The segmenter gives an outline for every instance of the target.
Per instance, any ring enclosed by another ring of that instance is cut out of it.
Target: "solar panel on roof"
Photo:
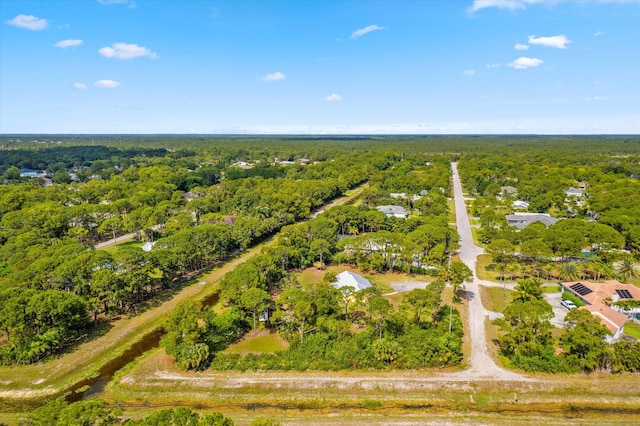
[[[588,294],[593,292],[592,290],[580,283],[578,283],[571,286],[570,287],[573,291],[581,296],[584,296]]]
[[[625,289],[617,289],[615,290],[619,297],[625,299],[633,299],[633,297],[629,291]]]

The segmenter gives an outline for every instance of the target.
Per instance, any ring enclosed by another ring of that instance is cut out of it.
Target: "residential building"
[[[529,205],[529,202],[521,200],[517,200],[512,203],[512,208],[515,209],[524,209],[524,210],[528,209]]]
[[[407,210],[403,206],[389,205],[384,205],[382,206],[377,206],[376,209],[384,213],[388,217],[392,217],[407,218],[408,214]]]
[[[336,276],[337,281],[331,284],[334,288],[338,289],[344,287],[352,287],[356,293],[357,292],[367,288],[372,287],[372,284],[366,279],[360,275],[349,271],[344,271]]]
[[[640,300],[640,288],[634,286],[629,284],[623,284],[615,280],[609,280],[602,283],[594,283],[586,281],[562,283],[563,289],[571,293],[585,303],[585,306],[579,308],[587,310],[599,319],[603,325],[609,329],[611,336],[606,339],[610,343],[618,339],[623,332],[628,316],[640,312],[640,308],[636,308],[625,312],[614,304],[622,300]]]
[[[513,226],[519,229],[523,229],[535,222],[542,222],[547,228],[551,225],[556,223],[558,219],[552,217],[548,214],[538,213],[532,213],[516,212],[516,213],[505,215],[508,225]]]

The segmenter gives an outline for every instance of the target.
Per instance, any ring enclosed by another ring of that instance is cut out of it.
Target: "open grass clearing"
[[[142,251],[142,247],[145,243],[144,242],[135,240],[133,238],[125,241],[119,241],[116,245],[115,243],[101,249],[110,252],[115,252],[122,249],[129,248],[138,248]]]
[[[263,353],[272,353],[281,350],[287,349],[289,345],[283,337],[278,333],[272,333],[267,329],[259,329],[257,330],[248,332],[240,341],[229,346],[224,352],[245,355],[252,353],[256,354]]]
[[[511,290],[498,287],[489,287],[480,285],[480,294],[483,305],[488,310],[503,313],[507,306],[512,302],[515,292]]]
[[[625,334],[630,337],[640,340],[640,324],[632,322],[627,322],[624,327],[624,334]]]

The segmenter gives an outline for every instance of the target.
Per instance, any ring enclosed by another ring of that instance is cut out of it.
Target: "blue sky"
[[[457,0],[321,1],[95,0],[45,1],[1,0],[0,13],[0,133],[149,133],[404,134],[525,133],[548,134],[640,134],[640,0]]]

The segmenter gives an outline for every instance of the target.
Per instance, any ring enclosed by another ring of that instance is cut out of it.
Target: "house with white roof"
[[[356,292],[372,287],[372,284],[366,279],[358,274],[354,273],[350,271],[344,271],[336,276],[337,281],[331,284],[334,288],[339,289],[343,287],[352,287],[354,290]]]
[[[394,217],[407,218],[408,214],[407,210],[403,206],[389,205],[384,205],[382,206],[377,206],[376,209],[384,213],[388,217]]]

